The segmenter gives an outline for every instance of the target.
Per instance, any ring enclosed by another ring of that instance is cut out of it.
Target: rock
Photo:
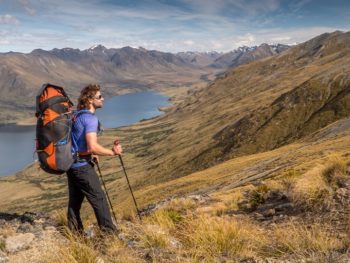
[[[278,211],[284,211],[288,210],[293,209],[293,204],[291,203],[285,203],[275,206],[275,210]]]
[[[267,219],[260,213],[255,213],[255,218],[260,221],[263,221]]]
[[[6,255],[3,251],[0,251],[0,263],[4,263],[8,262],[8,257]]]
[[[172,237],[170,239],[170,245],[174,248],[181,248],[182,246],[182,244],[176,239]]]
[[[27,248],[34,239],[35,238],[34,234],[30,233],[21,234],[23,233],[21,233],[14,236],[11,236],[6,239],[5,244],[6,251],[10,252],[8,253],[13,253]]]
[[[52,226],[48,226],[44,227],[45,232],[46,231],[55,232],[56,231],[56,227]]]
[[[18,227],[17,232],[22,233],[26,233],[33,232],[33,227],[30,223],[26,222],[22,224]]]
[[[35,220],[34,219],[34,224],[44,224],[45,222],[46,221],[42,218],[40,218]]]
[[[276,210],[274,208],[270,208],[272,209],[269,209],[265,211],[262,212],[263,216],[266,217],[271,217],[275,215],[276,214]]]

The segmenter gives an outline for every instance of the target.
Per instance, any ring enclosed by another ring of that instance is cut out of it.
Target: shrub
[[[250,192],[249,197],[249,202],[251,206],[252,210],[254,210],[261,204],[265,202],[267,193],[268,193],[269,189],[266,184],[262,184],[258,186],[255,189]]]

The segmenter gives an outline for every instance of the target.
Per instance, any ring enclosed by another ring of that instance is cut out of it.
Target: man
[[[89,85],[82,90],[77,105],[78,110],[73,121],[72,130],[72,136],[73,148],[77,156],[76,160],[67,173],[69,192],[68,217],[68,225],[71,230],[75,230],[79,232],[83,232],[83,226],[80,215],[80,209],[85,196],[93,209],[99,226],[101,230],[115,232],[116,228],[112,220],[105,194],[102,190],[100,182],[94,167],[93,159],[99,155],[106,156],[112,156],[122,154],[122,148],[118,140],[115,141],[113,147],[110,149],[104,147],[98,143],[97,135],[99,131],[99,121],[95,114],[96,109],[103,107],[104,98],[102,97],[99,85]]]

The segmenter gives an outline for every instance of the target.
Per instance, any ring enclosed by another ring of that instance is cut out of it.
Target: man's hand
[[[114,145],[112,149],[113,152],[117,155],[121,155],[121,154],[123,150],[122,151],[122,147],[120,143],[119,138],[116,138],[115,142],[114,140]]]
[[[92,154],[91,157],[94,163],[99,163],[99,156],[94,154]]]

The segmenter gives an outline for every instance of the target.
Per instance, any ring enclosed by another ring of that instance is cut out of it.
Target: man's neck
[[[94,106],[92,104],[88,110],[92,113],[94,114],[96,110]]]

